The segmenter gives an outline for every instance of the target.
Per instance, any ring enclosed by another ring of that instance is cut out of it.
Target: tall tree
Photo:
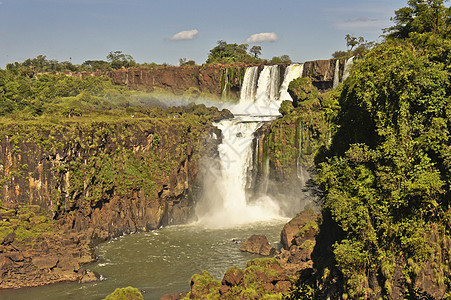
[[[407,6],[395,11],[395,17],[391,20],[395,22],[395,25],[384,30],[388,35],[388,37],[404,39],[408,37],[411,32],[423,33],[430,32],[434,34],[445,34],[449,32],[450,16],[450,9],[443,4],[448,0],[409,0]]]
[[[258,58],[259,54],[260,56],[261,54],[262,49],[261,46],[253,46],[250,50],[249,52],[254,55],[255,58]]]
[[[127,54],[122,53],[122,51],[113,51],[115,52],[110,52],[107,56],[107,60],[110,62],[112,67],[116,69],[118,69],[124,67],[131,67],[135,65],[136,64],[132,56]]]

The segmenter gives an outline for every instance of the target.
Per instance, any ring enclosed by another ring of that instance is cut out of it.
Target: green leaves
[[[344,232],[344,239],[335,244],[334,253],[338,266],[345,278],[345,291],[352,297],[368,296],[371,286],[371,273],[383,277],[379,287],[383,293],[390,295],[395,265],[401,264],[407,282],[414,280],[434,251],[442,251],[435,237],[430,237],[430,229],[443,230],[449,225],[445,218],[449,215],[451,176],[450,132],[451,122],[451,99],[449,41],[431,33],[414,33],[408,41],[387,40],[368,53],[363,60],[356,62],[350,77],[345,81],[340,91],[332,94],[339,102],[340,110],[333,120],[338,131],[334,135],[329,155],[318,166],[318,173],[315,179],[320,186],[324,196],[324,209],[330,212],[331,218]],[[402,9],[399,16],[406,27],[399,29],[417,28],[425,3],[409,1],[419,7]],[[397,258],[411,259],[411,267],[405,267]],[[427,1],[429,6],[441,1]],[[426,32],[428,24],[423,24]]]

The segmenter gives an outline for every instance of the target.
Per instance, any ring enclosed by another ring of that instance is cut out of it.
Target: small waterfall
[[[269,117],[259,117],[242,116],[231,119],[223,120],[215,124],[222,132],[222,144],[218,147],[220,162],[220,174],[212,174],[209,179],[212,180],[212,184],[208,183],[205,189],[210,189],[207,202],[197,206],[197,212],[200,223],[212,227],[226,227],[232,225],[248,223],[273,219],[279,217],[279,206],[268,197],[264,197],[252,203],[248,203],[246,193],[246,188],[248,173],[253,166],[253,154],[252,143],[255,131],[262,126],[264,122],[273,119]]]
[[[244,77],[240,95],[240,103],[253,103],[255,100],[256,91],[257,87],[258,71],[258,66],[252,66],[254,67],[249,67],[246,69]]]
[[[346,62],[344,68],[343,76],[342,81],[343,81],[347,78],[348,78],[350,70],[351,67],[354,61],[354,56],[350,57]]]
[[[340,81],[339,78],[339,70],[340,64],[338,59],[337,58],[336,62],[334,75],[333,88],[336,88],[338,85]]]
[[[284,78],[284,79],[280,89],[280,94],[279,99],[282,100],[288,100],[292,101],[292,99],[289,93],[288,92],[288,88],[289,84],[292,80],[302,76],[303,72],[303,69],[304,65],[302,64],[295,64],[288,66],[285,71]]]

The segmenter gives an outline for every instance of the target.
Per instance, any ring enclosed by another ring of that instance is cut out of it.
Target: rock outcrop
[[[173,66],[148,68],[131,68],[107,71],[72,73],[70,75],[82,78],[93,76],[106,76],[111,78],[114,84],[126,86],[135,89],[151,91],[167,91],[176,94],[182,94],[189,90],[196,90],[200,92],[218,96],[222,95],[225,91],[233,97],[239,97],[239,92],[244,74],[247,65],[221,65],[216,64],[212,65],[193,66],[177,67]]]
[[[241,245],[240,249],[241,251],[266,256],[274,255],[276,251],[276,249],[270,245],[265,235],[252,235],[248,240]]]
[[[286,224],[285,225],[281,233],[281,243],[283,248],[281,249],[280,253],[275,256],[278,259],[281,266],[288,274],[293,275],[302,270],[311,269],[313,274],[313,268],[312,253],[316,243],[316,238],[315,238],[319,231],[319,216],[312,211],[308,210],[300,213]]]
[[[225,274],[221,282],[216,280],[206,271],[200,274],[195,274],[192,278],[190,283],[191,289],[187,296],[190,299],[202,299],[206,298],[221,299],[258,299],[275,297],[281,297],[289,292],[292,285],[292,278],[286,275],[276,259],[272,258],[260,258],[249,261],[243,271],[237,267],[231,267]],[[162,299],[169,299],[165,295]]]
[[[219,96],[225,94],[232,97],[239,98],[239,93],[246,68],[252,65],[240,64],[229,65],[209,64],[205,64],[201,66],[185,66],[181,67],[171,66],[161,66],[149,68],[126,68],[117,70],[107,71],[72,73],[68,73],[68,75],[84,78],[91,76],[106,76],[111,78],[114,84],[126,86],[135,89],[151,91],[166,91],[178,94],[182,94],[190,89],[209,94]],[[303,77],[310,77],[317,88],[323,91],[331,89],[333,85],[335,70],[335,59],[324,60],[308,61],[304,63]],[[283,75],[287,65],[280,65],[280,74]],[[342,77],[344,62],[342,62],[339,75]],[[260,65],[261,70],[264,65]]]
[[[153,119],[75,122],[71,121],[59,124],[27,123],[0,125],[0,214],[2,227],[0,233],[0,288],[13,288],[38,285],[61,281],[90,280],[96,278],[81,269],[82,264],[92,261],[91,247],[98,243],[126,233],[155,229],[165,225],[185,223],[190,218],[194,203],[189,194],[195,187],[201,157],[216,153],[217,139],[211,138],[216,129],[203,118],[192,117],[192,119],[170,118]],[[31,208],[33,212],[24,211]]]

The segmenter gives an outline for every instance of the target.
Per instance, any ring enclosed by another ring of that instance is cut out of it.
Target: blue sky
[[[407,0],[315,0],[231,0],[225,1],[205,0],[5,0],[0,0],[0,68],[4,68],[7,63],[35,57],[40,54],[61,61],[70,61],[79,64],[86,60],[105,59],[108,52],[119,50],[134,57],[137,62],[167,63],[177,65],[180,58],[194,59],[199,64],[205,62],[209,51],[221,40],[231,43],[241,43],[254,42],[249,46],[258,45],[262,47],[262,58],[270,58],[286,54],[297,62],[329,58],[334,51],[347,49],[344,36],[348,33],[364,37],[368,40],[377,40],[382,33],[381,29],[393,25],[390,19],[394,14],[394,10],[407,5]]]

